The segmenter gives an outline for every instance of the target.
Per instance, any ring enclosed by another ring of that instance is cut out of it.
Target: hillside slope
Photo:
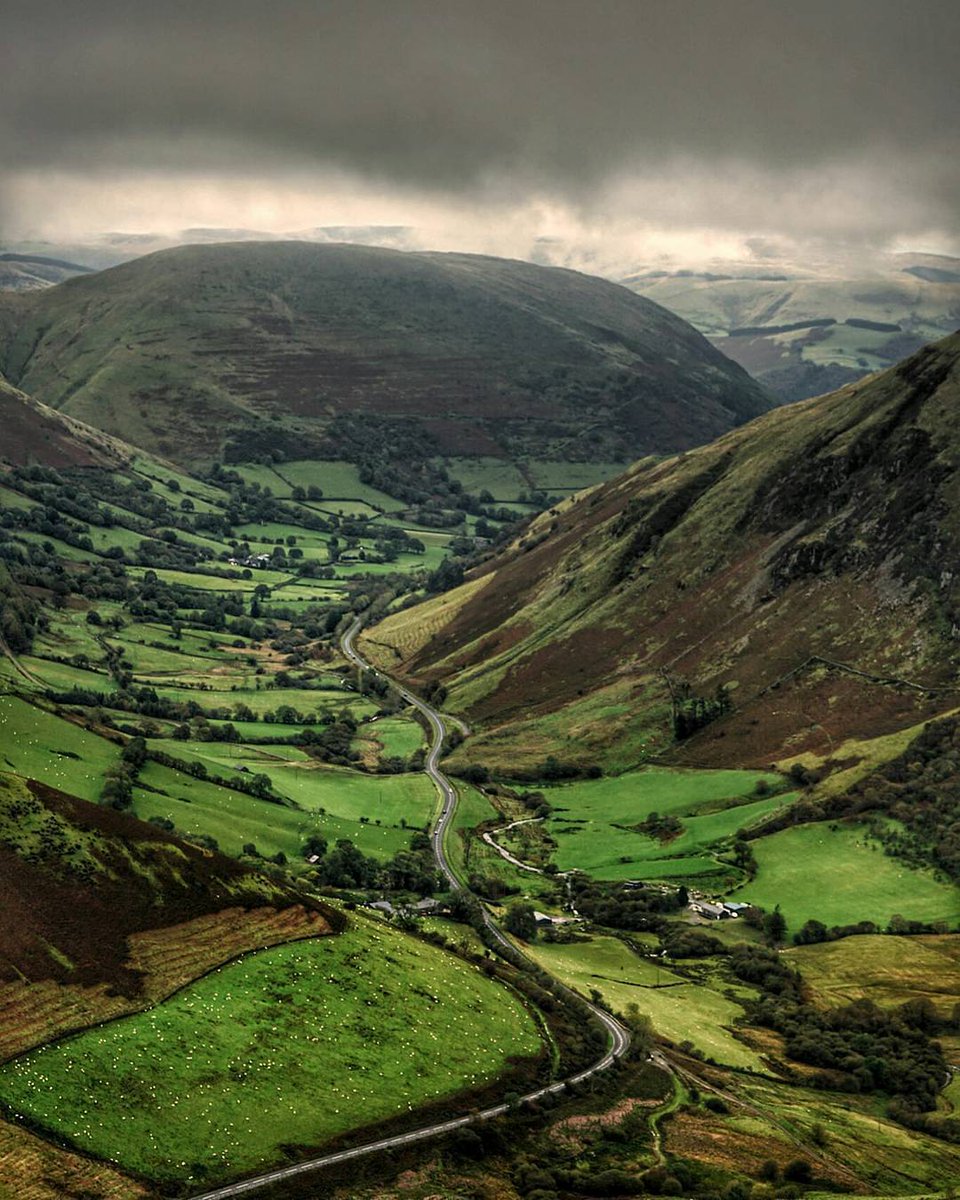
[[[46,403],[133,443],[181,462],[216,457],[227,442],[269,449],[316,444],[337,416],[379,427],[385,418],[412,418],[432,453],[536,454],[608,461],[700,445],[770,407],[760,387],[683,321],[623,287],[570,271],[472,255],[407,253],[371,247],[280,242],[191,246],[165,251],[34,294],[5,297],[0,323],[0,368],[8,380]]]
[[[702,449],[660,463],[641,461],[624,475],[537,519],[522,538],[456,592],[390,617],[365,636],[369,652],[418,683],[442,680],[451,692],[447,704],[466,714],[479,732],[467,745],[472,760],[533,768],[547,753],[581,766],[622,767],[657,752],[700,763],[766,764],[776,758],[902,727],[957,702],[960,536],[960,335],[953,335],[884,373],[825,397],[774,411]],[[708,712],[719,686],[727,687],[733,710],[676,746],[671,712]]]
[[[0,290],[29,291],[47,288],[77,275],[91,273],[91,268],[60,259],[14,252],[0,253]]]
[[[35,463],[56,467],[89,466],[115,467],[125,460],[134,452],[106,434],[34,400],[0,379],[0,463],[19,466]]]
[[[0,773],[0,857],[4,919],[0,927],[0,999],[9,1017],[30,994],[24,987],[50,981],[82,989],[108,985],[98,1004],[113,1009],[134,1006],[157,990],[145,963],[131,961],[129,937],[181,927],[181,967],[191,941],[185,924],[229,910],[237,951],[259,946],[266,932],[249,913],[259,909],[296,909],[299,934],[326,933],[343,926],[340,916],[315,904],[307,914],[302,895],[232,860],[179,840],[152,825],[9,774]],[[223,931],[208,949],[212,965],[232,956]],[[9,1027],[0,1041],[0,1058],[25,1044]],[[56,1007],[76,1008],[83,1002],[66,994]],[[245,922],[250,924],[249,936],[242,934]]]

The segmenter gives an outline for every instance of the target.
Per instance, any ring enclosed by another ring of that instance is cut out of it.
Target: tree
[[[763,926],[765,935],[771,944],[778,944],[784,940],[787,928],[787,923],[778,904],[773,911],[765,916]]]
[[[532,941],[536,938],[537,927],[532,906],[524,902],[518,902],[509,906],[504,919],[504,927],[508,932],[525,941]]]

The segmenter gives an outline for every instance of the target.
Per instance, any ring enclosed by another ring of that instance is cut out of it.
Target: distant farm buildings
[[[251,555],[241,559],[232,557],[228,559],[228,565],[237,567],[242,566],[256,568],[262,568],[267,566],[271,560],[271,555],[267,553],[260,553],[262,554]]]
[[[743,910],[749,907],[747,904],[735,902],[721,902],[715,903],[700,899],[693,899],[689,905],[690,911],[707,919],[717,920],[738,918]]]

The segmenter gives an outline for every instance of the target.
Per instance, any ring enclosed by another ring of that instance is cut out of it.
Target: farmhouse
[[[555,917],[534,909],[533,916],[537,927],[556,926],[572,923],[575,919],[571,917]]]
[[[741,912],[750,906],[744,903],[734,902],[721,902],[715,903],[698,898],[692,900],[689,906],[691,912],[712,920],[731,919],[738,918]]]

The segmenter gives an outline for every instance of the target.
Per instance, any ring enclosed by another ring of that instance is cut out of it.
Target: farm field
[[[403,502],[372,486],[361,482],[359,476],[359,468],[354,464],[342,461],[322,460],[294,460],[274,466],[274,475],[287,483],[291,489],[295,486],[307,487],[312,484],[320,487],[324,494],[323,499],[312,503],[318,506],[330,506],[330,501],[358,500],[369,506],[389,512],[395,511],[403,507]]]
[[[943,1017],[951,1017],[960,997],[960,937],[936,936],[853,936],[836,941],[792,948],[785,953],[788,959],[801,973],[821,1003],[838,1006],[865,997],[884,1007],[899,1005],[919,996],[929,999]]]
[[[377,749],[378,753],[386,757],[398,757],[407,759],[416,751],[424,747],[425,741],[423,730],[415,720],[402,717],[380,717],[359,727],[355,741],[355,746],[360,749],[360,743],[365,742]]]
[[[461,878],[465,877],[467,864],[466,857],[467,838],[475,827],[486,821],[498,819],[499,814],[488,799],[474,787],[458,784],[459,800],[454,818],[447,830],[444,842],[446,852],[455,873]],[[481,844],[477,839],[473,839],[473,846]]]
[[[723,994],[723,981],[711,986],[690,982],[668,969],[635,954],[620,940],[611,936],[597,936],[587,942],[566,944],[536,942],[524,949],[546,969],[569,985],[589,996],[591,989],[597,989],[614,1011],[624,1012],[629,1005],[635,1003],[640,1012],[649,1016],[657,1033],[676,1043],[689,1041],[714,1061],[731,1067],[760,1071],[764,1069],[758,1054],[734,1037],[731,1030],[744,1011]]]
[[[536,488],[552,494],[577,491],[612,478],[624,471],[629,464],[625,462],[565,462],[538,460],[530,460],[526,465],[529,474]]]
[[[407,1112],[425,1102],[487,1083],[503,1070],[512,1056],[537,1056],[542,1044],[534,1021],[509,992],[460,959],[360,917],[345,934],[264,950],[225,966],[152,1009],[40,1049],[0,1067],[0,1096],[4,1103],[83,1150],[161,1182],[196,1185],[235,1176],[282,1159],[282,1144],[318,1146],[339,1133]],[[456,1039],[444,1034],[455,1023]]]
[[[708,849],[791,801],[792,794],[775,793],[781,778],[751,771],[680,771],[651,767],[617,777],[572,783],[542,789],[554,810],[545,827],[559,844],[553,858],[560,870],[581,869],[604,879],[685,877],[716,872],[719,868]],[[681,821],[682,831],[664,842],[634,828],[653,814],[672,815]],[[758,783],[774,793],[757,799]]]
[[[494,457],[449,459],[444,463],[450,475],[461,483],[466,491],[477,494],[486,489],[499,502],[516,501],[520,494],[529,490],[530,484],[518,464]]]
[[[0,694],[0,767],[90,801],[99,799],[104,772],[119,758],[119,748],[101,737],[14,696]]]
[[[277,791],[303,806],[295,808],[262,800],[151,762],[140,772],[140,785],[134,789],[134,810],[141,819],[156,817],[172,820],[179,833],[213,837],[223,852],[239,857],[245,844],[253,843],[262,856],[272,856],[281,851],[293,865],[302,859],[302,842],[311,834],[321,834],[332,844],[339,838],[349,838],[363,853],[385,859],[408,846],[413,831],[427,823],[435,806],[435,792],[424,776],[371,776],[325,768],[277,767],[251,759],[252,769],[269,776]]]
[[[932,871],[911,869],[898,859],[888,857],[862,826],[819,823],[790,828],[751,843],[759,868],[755,879],[736,891],[732,897],[770,909],[779,904],[792,934],[812,917],[830,926],[870,920],[884,927],[894,914],[926,922],[945,920],[955,924],[960,917],[960,889],[937,880]]]

